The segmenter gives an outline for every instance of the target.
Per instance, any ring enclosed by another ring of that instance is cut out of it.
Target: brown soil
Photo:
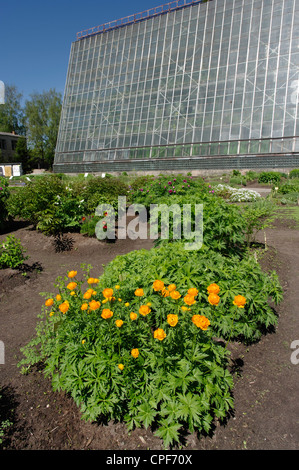
[[[6,432],[2,447],[8,450],[163,450],[162,442],[150,430],[137,429],[129,434],[122,423],[93,424],[82,421],[79,410],[68,395],[52,391],[50,381],[45,378],[41,370],[36,368],[27,375],[21,374],[17,364],[22,357],[20,349],[34,336],[37,318],[44,300],[38,293],[52,290],[56,278],[72,269],[80,271],[80,263],[90,263],[94,268],[91,274],[97,276],[102,272],[102,265],[106,264],[116,256],[136,249],[153,247],[150,240],[119,240],[111,244],[73,234],[74,246],[71,252],[56,253],[50,239],[28,227],[24,226],[10,232],[20,239],[29,256],[27,269],[23,272],[8,270],[0,271],[0,339],[5,343],[5,364],[0,366],[0,390],[2,395],[0,415],[13,423]],[[257,450],[294,450],[299,448],[299,407],[298,398],[299,366],[291,362],[291,343],[299,337],[299,292],[298,288],[299,244],[299,231],[289,222],[278,220],[274,228],[267,230],[267,250],[262,250],[260,261],[264,269],[276,269],[285,292],[284,300],[277,310],[280,321],[275,332],[265,336],[257,343],[247,347],[238,343],[231,344],[235,384],[234,391],[235,411],[224,424],[217,423],[210,436],[187,435],[181,450],[239,450],[244,449]],[[264,242],[263,233],[259,241]],[[0,240],[5,238],[5,234],[0,236]]]

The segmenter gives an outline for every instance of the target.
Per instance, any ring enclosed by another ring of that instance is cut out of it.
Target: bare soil
[[[129,434],[124,424],[111,422],[99,424],[86,422],[81,419],[80,412],[70,397],[64,393],[53,393],[50,382],[36,366],[28,375],[21,374],[17,364],[22,357],[20,350],[34,335],[38,315],[44,300],[38,293],[52,290],[56,277],[65,275],[68,270],[80,270],[81,263],[90,263],[94,268],[91,275],[100,276],[104,266],[117,255],[141,248],[151,249],[151,240],[118,240],[114,243],[105,243],[73,233],[74,245],[72,251],[60,253],[55,252],[51,239],[27,226],[15,226],[10,232],[20,239],[29,256],[28,265],[22,272],[15,270],[0,270],[0,339],[5,344],[5,364],[0,366],[0,415],[13,423],[6,431],[2,446],[6,450],[163,450],[162,441],[154,435],[150,429],[137,429]],[[290,220],[277,219],[274,227],[266,232],[267,249],[262,249],[259,261],[265,270],[276,270],[284,290],[284,300],[278,308],[279,322],[276,331],[263,337],[258,343],[248,346],[237,343],[230,344],[235,385],[234,389],[235,411],[224,423],[216,422],[213,430],[209,436],[200,436],[195,433],[187,435],[180,449],[188,450],[299,450],[299,405],[298,398],[299,366],[291,362],[291,343],[299,338],[299,231]],[[4,239],[7,234],[1,234],[0,240]],[[264,243],[264,233],[259,240]]]

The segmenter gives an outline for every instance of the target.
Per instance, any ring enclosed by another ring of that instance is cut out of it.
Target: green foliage
[[[79,230],[80,226],[80,222],[85,209],[83,202],[78,194],[72,192],[72,188],[61,177],[54,175],[48,175],[40,178],[35,178],[10,196],[7,204],[10,215],[14,217],[19,217],[30,222],[47,235],[53,235],[65,231]]]
[[[8,188],[8,180],[4,177],[0,177],[0,231],[3,229],[8,216],[7,202],[10,194],[10,192]]]
[[[16,86],[12,85],[5,85],[5,103],[0,106],[0,132],[6,132],[10,133],[15,132],[19,135],[25,135],[24,118],[24,111],[21,105],[22,94],[18,92]]]
[[[282,174],[278,172],[272,171],[264,171],[266,172],[262,172],[259,174],[258,181],[260,183],[279,183],[281,180]]]
[[[12,235],[7,237],[0,245],[0,269],[9,268],[15,269],[25,261],[29,257],[25,255],[26,250],[22,245],[19,239]]]
[[[54,158],[62,103],[62,98],[61,93],[57,93],[54,89],[40,93],[33,93],[30,98],[25,104],[26,128],[26,134],[28,143],[33,149],[33,153],[36,163],[40,163],[42,167],[51,168]]]
[[[100,217],[91,215],[92,216],[87,216],[82,218],[82,221],[80,231],[81,234],[86,235],[89,237],[95,237],[95,230],[96,226],[100,219]]]
[[[295,178],[299,178],[299,169],[294,169],[289,172],[289,177],[290,179]]]
[[[288,181],[284,183],[279,185],[278,189],[278,193],[283,194],[295,193],[299,193],[299,179],[297,180],[293,179],[292,181]]]
[[[115,208],[117,208],[118,200],[118,196],[127,196],[129,190],[128,186],[117,178],[113,177],[95,177],[87,180],[82,188],[81,195],[85,202],[85,209],[87,214],[94,213],[96,209],[99,204],[111,204]]]
[[[244,220],[246,224],[246,229],[245,233],[247,245],[249,246],[256,240],[256,236],[259,231],[264,230],[271,225],[275,217],[275,205],[269,200],[261,198],[255,202],[248,205],[244,208],[243,215]]]

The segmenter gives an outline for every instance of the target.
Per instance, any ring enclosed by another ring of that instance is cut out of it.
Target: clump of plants
[[[3,229],[8,217],[7,202],[8,199],[10,194],[8,187],[8,180],[3,177],[0,177],[0,231],[3,230]]]
[[[277,303],[281,298],[281,290],[276,276],[264,274],[253,258],[240,261],[237,257],[227,258],[208,249],[190,254],[181,242],[150,250],[143,250],[116,257],[105,269],[104,274],[98,278],[91,276],[91,266],[84,266],[81,276],[74,270],[57,279],[54,290],[43,294],[46,298],[34,339],[23,348],[24,358],[19,365],[30,365],[42,361],[46,375],[51,377],[54,390],[63,390],[69,393],[80,408],[84,418],[92,421],[113,419],[125,422],[129,429],[142,426],[151,426],[167,446],[178,442],[185,430],[209,432],[215,419],[224,419],[233,407],[232,391],[233,381],[228,369],[229,353],[228,342],[236,339],[247,342],[256,341],[266,329],[276,324],[276,317],[268,303],[270,296]]]
[[[10,268],[15,269],[21,266],[27,258],[29,257],[25,255],[26,249],[22,246],[21,241],[14,236],[10,234],[0,245],[0,269]]]

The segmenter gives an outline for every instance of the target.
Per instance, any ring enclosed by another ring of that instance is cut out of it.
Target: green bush
[[[0,244],[0,269],[10,268],[14,269],[23,264],[26,259],[28,259],[28,256],[25,256],[26,249],[22,245],[19,239],[12,235],[11,236],[7,236],[5,240]]]
[[[299,178],[299,169],[294,169],[290,171],[289,174],[289,178]]]
[[[53,390],[63,390],[70,393],[86,420],[111,419],[124,421],[129,429],[142,426],[153,427],[166,446],[180,440],[180,433],[187,429],[209,432],[215,418],[224,419],[233,406],[232,390],[233,380],[227,368],[229,350],[215,338],[234,339],[250,342],[257,340],[265,330],[276,324],[276,316],[268,302],[270,297],[277,303],[281,298],[281,289],[275,273],[265,275],[252,257],[241,261],[236,257],[228,258],[207,249],[191,253],[185,250],[183,242],[156,249],[136,251],[116,258],[106,267],[103,275],[99,279],[89,278],[90,265],[83,277],[74,272],[67,274],[73,278],[59,278],[55,284],[56,292],[43,293],[47,297],[35,338],[23,349],[24,358],[19,365],[45,362],[45,375],[52,377]]]
[[[7,203],[10,193],[8,187],[8,180],[4,177],[0,177],[0,231],[3,229],[8,216]]]
[[[272,171],[268,171],[270,172],[262,172],[259,174],[258,181],[260,183],[279,183],[281,180],[282,174],[278,172]]]

